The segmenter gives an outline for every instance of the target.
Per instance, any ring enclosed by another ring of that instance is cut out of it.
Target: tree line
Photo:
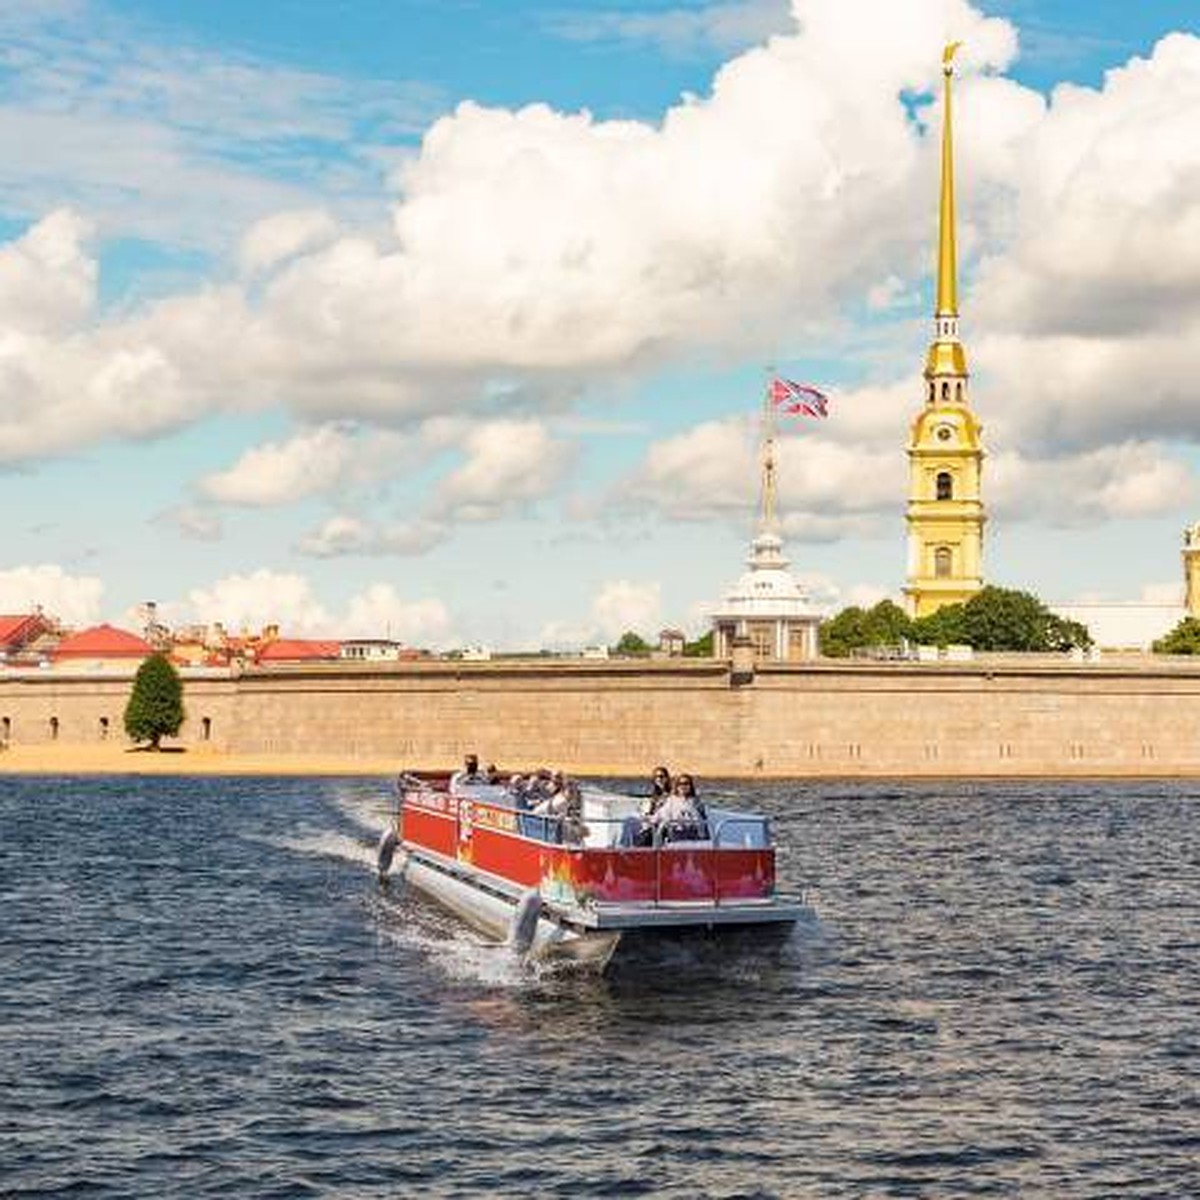
[[[830,657],[845,657],[862,650],[900,648],[908,644],[936,646],[964,645],[979,651],[1061,652],[1093,645],[1087,626],[1052,612],[1033,593],[987,585],[966,602],[948,605],[925,617],[911,618],[892,601],[885,600],[868,609],[852,605],[822,624],[820,631],[821,653]]]

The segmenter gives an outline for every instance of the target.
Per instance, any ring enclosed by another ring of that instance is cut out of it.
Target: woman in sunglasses
[[[669,842],[706,839],[709,835],[703,807],[698,799],[693,778],[689,775],[681,773],[674,781],[671,795],[662,802],[654,816],[654,823],[661,842]]]

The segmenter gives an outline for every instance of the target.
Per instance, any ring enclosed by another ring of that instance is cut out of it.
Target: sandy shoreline
[[[132,749],[122,743],[107,745],[65,745],[13,746],[0,750],[0,775],[92,775],[277,777],[363,777],[393,780],[403,766],[423,770],[454,770],[459,761],[407,763],[396,757],[357,757],[322,754],[235,754],[207,748],[171,749],[158,753]],[[712,778],[761,782],[788,781],[813,783],[838,779],[862,782],[886,780],[943,781],[1091,779],[1097,781],[1138,779],[1147,780],[1196,778],[1196,773],[1167,769],[1099,770],[1082,764],[1076,771],[1049,773],[1013,770],[991,773],[976,771],[927,771],[917,774],[863,770],[796,773],[758,771],[750,775],[730,771],[713,774]],[[640,773],[608,764],[563,762],[548,765],[561,766],[575,776],[597,778],[638,778]],[[502,763],[502,769],[525,772],[543,764]]]
[[[193,749],[156,753],[129,749],[125,746],[56,746],[10,747],[0,752],[0,774],[29,775],[88,774],[278,776],[352,776],[389,777],[395,775],[399,765],[396,759],[287,754],[244,755]]]
[[[120,743],[108,745],[67,745],[11,746],[0,751],[0,775],[61,775],[258,776],[355,776],[393,779],[403,767],[425,770],[454,770],[461,761],[406,763],[398,757],[358,757],[323,754],[239,754],[204,748],[168,749],[158,753],[132,748]],[[626,777],[630,772],[593,764],[567,764],[574,775]],[[540,764],[504,764],[508,770],[528,771]]]

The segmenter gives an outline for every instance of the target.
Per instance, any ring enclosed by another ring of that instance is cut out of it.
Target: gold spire
[[[953,42],[946,46],[943,55],[944,105],[942,140],[937,298],[936,315],[958,316],[957,300],[954,175],[952,117],[952,95],[953,57],[961,43]]]
[[[943,52],[944,100],[941,157],[941,174],[936,304],[935,309],[935,341],[930,345],[926,368],[926,376],[946,375],[965,376],[967,372],[965,353],[958,337],[958,312],[952,106],[953,59],[961,43],[956,41],[947,44]]]

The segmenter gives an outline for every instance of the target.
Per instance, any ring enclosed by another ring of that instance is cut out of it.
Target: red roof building
[[[308,663],[322,661],[336,661],[340,658],[341,650],[340,642],[332,640],[278,638],[261,647],[257,656],[258,664]]]
[[[58,664],[88,667],[111,665],[128,665],[141,660],[154,653],[153,647],[139,636],[108,624],[102,624],[65,637],[53,651],[54,662]]]
[[[40,636],[51,629],[51,623],[39,612],[29,614],[9,615],[0,615],[0,654],[5,656],[19,652]]]

